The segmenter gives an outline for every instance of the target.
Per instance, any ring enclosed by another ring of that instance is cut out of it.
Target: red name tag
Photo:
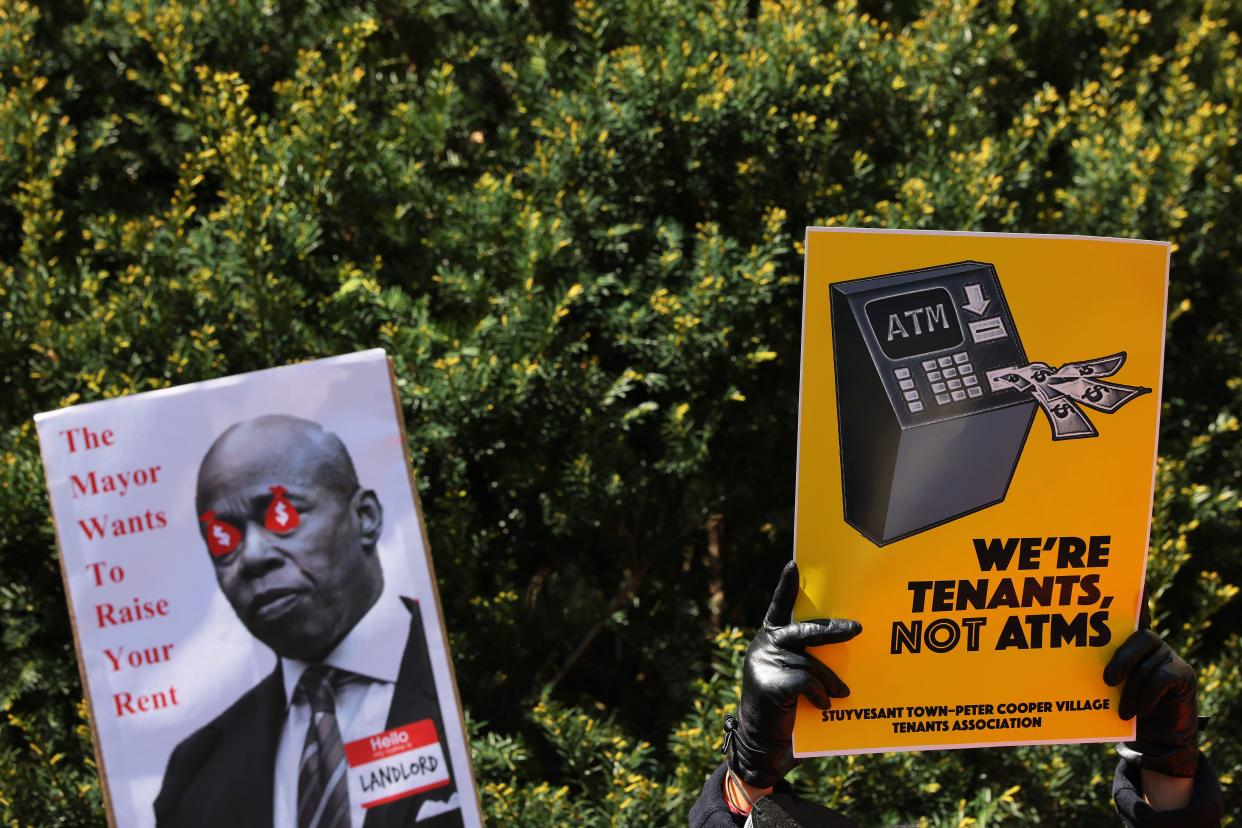
[[[345,744],[351,801],[358,802],[366,809],[447,785],[451,782],[442,747],[431,718],[403,726]]]

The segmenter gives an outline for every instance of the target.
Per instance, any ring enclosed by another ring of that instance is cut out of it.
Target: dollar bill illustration
[[[987,372],[987,378],[991,388],[994,392],[1010,389],[1015,389],[1022,392],[1027,392],[1033,387],[1033,383],[1023,377],[1018,371],[1017,367],[1013,366]]]
[[[1031,390],[1049,422],[1053,432],[1053,440],[1059,440],[1094,437],[1099,434],[1094,425],[1070,398],[1061,395],[1057,398],[1050,398],[1042,385],[1034,385]]]
[[[1057,372],[1047,364],[1042,362],[1034,362],[1022,367],[1014,369],[1015,373],[1027,380],[1036,384],[1043,384],[1052,376]]]
[[[1059,368],[1053,376],[1057,379],[1076,379],[1082,377],[1100,378],[1114,375],[1124,364],[1127,356],[1125,352],[1115,354],[1090,360],[1066,363]]]
[[[1112,413],[1136,397],[1149,393],[1150,389],[1139,387],[1116,384],[1098,380],[1084,378],[1058,381],[1054,378],[1049,384],[1062,394],[1092,408],[1107,413]]]
[[[1021,381],[1041,389],[1047,400],[1054,400],[1062,396],[1062,392],[1050,383],[1050,379],[1055,375],[1055,370],[1045,363],[1038,362],[1013,369],[1013,373],[1017,375]]]
[[[1104,413],[1113,413],[1134,398],[1150,392],[1148,388],[1107,382],[1100,378],[1115,374],[1126,362],[1126,352],[1120,352],[1106,357],[1066,363],[1057,368],[1043,362],[1033,362],[1023,366],[1012,366],[987,372],[987,378],[993,392],[1011,389],[1031,394],[1049,421],[1055,440],[1095,437],[1099,432],[1079,404]]]
[[[987,377],[994,391],[998,391],[1013,388],[1023,392],[1030,392],[1032,388],[1039,386],[1046,386],[1047,381],[1054,373],[1050,367],[1043,363],[1032,363],[1025,366],[1013,366],[988,372]],[[1061,396],[1061,392],[1045,387],[1050,399]]]

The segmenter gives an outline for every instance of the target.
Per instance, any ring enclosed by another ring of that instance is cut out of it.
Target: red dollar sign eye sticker
[[[240,531],[228,523],[217,519],[214,511],[209,511],[200,516],[200,521],[207,524],[205,533],[210,553],[215,557],[221,557],[227,555],[235,549],[240,541],[241,535]]]
[[[281,486],[274,486],[269,488],[273,496],[265,515],[265,526],[269,531],[281,534],[286,534],[297,528],[300,523],[300,517],[297,511],[285,496],[286,490]]]

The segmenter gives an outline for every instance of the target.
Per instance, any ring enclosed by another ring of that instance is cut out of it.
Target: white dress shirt
[[[386,589],[375,604],[322,663],[362,678],[351,681],[338,691],[336,698],[336,718],[343,742],[348,743],[384,732],[410,630],[410,611],[397,595]],[[281,659],[286,705],[286,716],[276,753],[273,822],[275,828],[296,828],[299,764],[311,716],[307,701],[293,702],[295,691],[308,663],[290,659]],[[351,828],[362,828],[367,810],[350,798]],[[440,807],[421,807],[417,820],[458,805],[455,795]],[[436,806],[442,803],[425,802],[424,806]]]

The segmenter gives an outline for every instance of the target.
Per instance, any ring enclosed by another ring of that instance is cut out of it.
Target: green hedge
[[[35,411],[377,345],[393,355],[462,685],[487,810],[493,824],[678,825],[715,759],[720,713],[733,702],[740,650],[791,547],[803,226],[815,224],[1101,234],[1170,240],[1175,246],[1151,581],[1156,624],[1199,669],[1209,748],[1235,809],[1242,758],[1239,525],[1242,283],[1239,8],[1230,2],[1077,0],[820,3],[617,0],[377,0],[359,3],[114,0],[0,4],[0,641],[0,821],[13,826],[90,825],[103,820],[31,418]],[[869,823],[926,817],[929,825],[1110,824],[1108,748],[1093,746],[876,756],[808,762],[797,784]]]

